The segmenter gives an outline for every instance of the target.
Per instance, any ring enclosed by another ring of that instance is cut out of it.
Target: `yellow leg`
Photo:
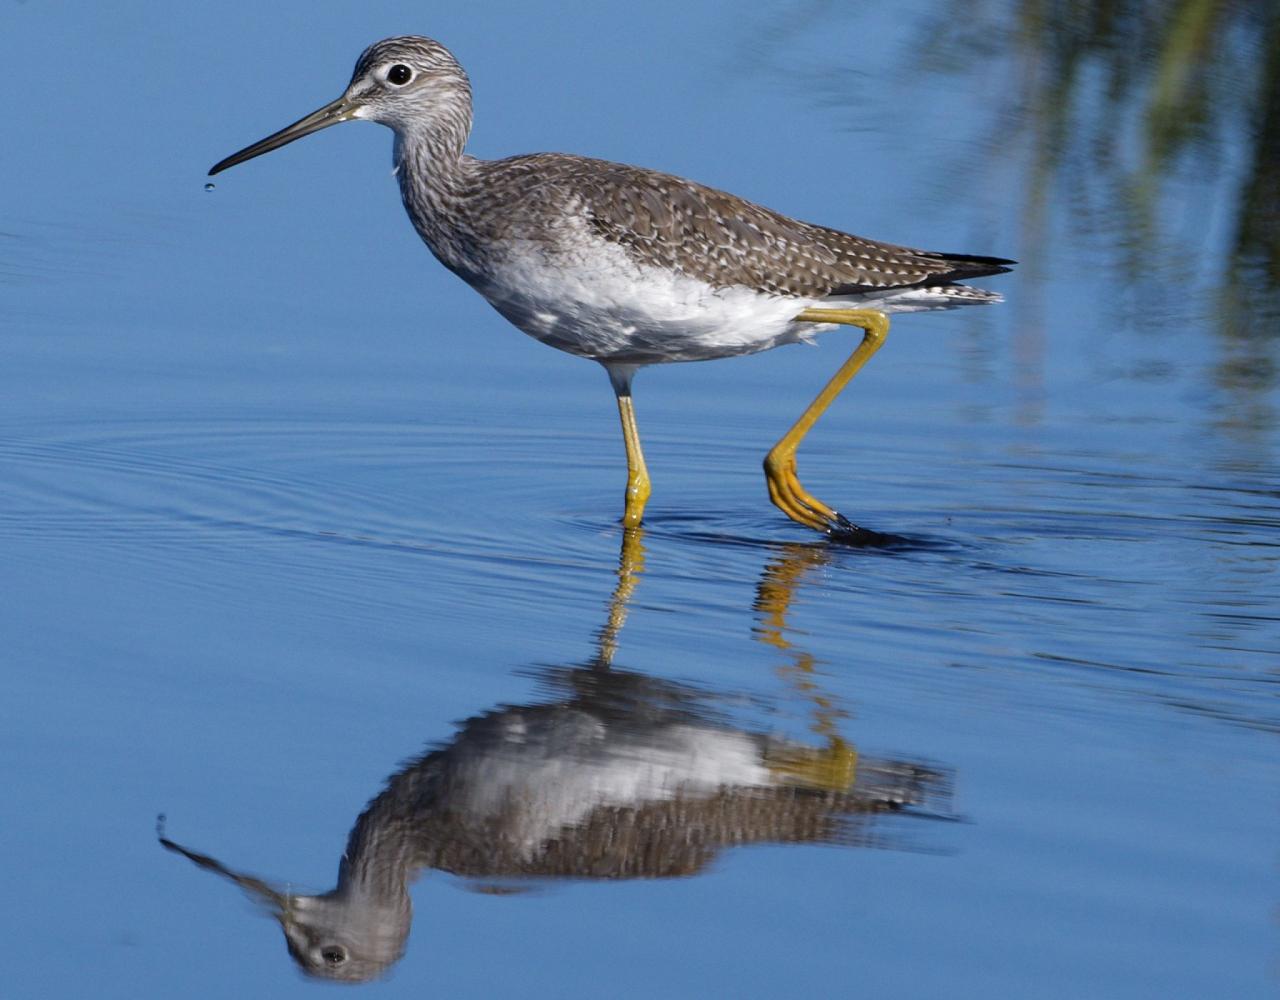
[[[882,344],[887,335],[889,321],[885,314],[875,310],[814,308],[804,310],[795,320],[800,322],[835,323],[856,326],[865,332],[862,340],[849,359],[845,362],[795,423],[770,451],[763,462],[771,501],[793,520],[827,534],[844,534],[858,531],[855,525],[804,489],[798,478],[796,468],[796,452],[800,443],[830,404]]]
[[[618,394],[617,398],[628,462],[628,477],[622,523],[627,528],[633,528],[640,525],[645,507],[651,493],[651,485],[640,442],[631,395]]]

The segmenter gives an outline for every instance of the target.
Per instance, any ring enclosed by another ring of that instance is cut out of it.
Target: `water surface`
[[[1120,212],[1083,216],[1081,188],[1026,171],[1035,143],[993,140],[983,79],[920,63],[919,23],[873,4],[856,16],[791,4],[758,21],[718,2],[609,9],[421,8],[387,3],[360,14],[293,5],[251,15],[212,8],[183,22],[146,5],[68,15],[27,3],[4,10],[4,38],[60,40],[56,73],[42,44],[11,45],[11,74],[41,87],[12,132],[0,229],[0,505],[7,691],[0,740],[11,777],[4,823],[15,857],[3,927],[25,960],[7,976],[14,996],[290,996],[311,993],[269,908],[156,843],[157,813],[172,843],[285,896],[332,889],[346,845],[370,802],[404,805],[411,861],[369,867],[410,877],[411,909],[366,990],[387,995],[698,995],[1271,996],[1277,983],[1276,732],[1280,727],[1280,492],[1274,316],[1234,288],[1232,224],[1209,208],[1249,181],[1250,146],[1225,112],[1218,174],[1177,175],[1161,188],[1148,282],[1125,268],[1135,231]],[[478,155],[561,148],[672,169],[798,215],[883,239],[1021,259],[1000,308],[898,320],[885,347],[803,445],[799,468],[812,491],[895,543],[861,548],[826,543],[767,504],[759,459],[852,346],[842,335],[748,359],[642,371],[635,395],[656,492],[640,535],[618,528],[625,465],[604,373],[516,333],[416,244],[387,175],[389,134],[363,125],[332,130],[203,185],[208,164],[336,95],[364,43],[399,31],[426,31],[451,45],[476,81]],[[459,797],[386,795],[443,760],[457,762]],[[992,74],[1026,56],[1009,48],[989,56]]]

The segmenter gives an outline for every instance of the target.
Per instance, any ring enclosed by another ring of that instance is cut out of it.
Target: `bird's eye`
[[[326,963],[331,966],[336,966],[342,964],[346,959],[346,954],[344,949],[336,946],[329,946],[321,949],[321,956]]]
[[[396,64],[391,67],[387,74],[387,81],[398,86],[402,86],[408,83],[412,78],[413,74],[411,69],[407,66],[403,64]]]

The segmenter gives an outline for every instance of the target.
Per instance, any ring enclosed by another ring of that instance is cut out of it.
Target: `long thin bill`
[[[209,170],[209,175],[213,176],[224,170],[281,147],[305,136],[354,117],[354,108],[345,95],[275,133],[221,160]]]
[[[168,839],[164,831],[164,816],[157,819],[157,838],[162,847],[187,858],[199,867],[222,876],[239,886],[249,897],[278,916],[287,913],[289,906],[289,896],[258,878],[240,873],[228,868],[216,859],[194,851]]]

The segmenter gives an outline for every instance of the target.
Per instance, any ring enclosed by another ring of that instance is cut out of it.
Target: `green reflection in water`
[[[949,139],[975,129],[962,149],[940,145],[930,153],[943,171],[939,186],[952,195],[1001,183],[1013,171],[1023,188],[1019,205],[1000,194],[1001,207],[1017,213],[1021,235],[1016,256],[1024,263],[1018,358],[1032,369],[1044,349],[1033,331],[1042,325],[1038,288],[1063,250],[1050,231],[1051,208],[1065,205],[1072,234],[1083,239],[1088,264],[1110,276],[1124,322],[1159,328],[1192,321],[1217,333],[1223,346],[1213,379],[1246,409],[1277,384],[1280,319],[1280,4],[1266,0],[935,0],[922,12],[893,7],[892,22],[915,17],[902,54],[891,62],[891,80],[916,96],[932,85],[935,96],[964,95],[968,125],[948,122]],[[876,119],[893,101],[867,101],[866,53],[822,46],[802,59],[796,54],[841,18],[858,25],[879,23],[865,4],[854,7],[809,1],[757,25],[776,45],[771,57],[779,72],[802,80],[812,100],[844,109],[846,124],[892,135],[901,125]],[[946,93],[936,90],[939,77],[952,81]]]
[[[995,134],[1027,136],[1030,143],[1026,216],[1032,238],[1043,234],[1048,200],[1063,188],[1090,192],[1091,220],[1110,215],[1123,269],[1133,281],[1145,280],[1151,271],[1150,250],[1165,241],[1161,223],[1171,208],[1166,198],[1176,185],[1191,184],[1227,207],[1231,221],[1226,260],[1205,260],[1195,236],[1186,237],[1195,267],[1220,268],[1220,324],[1231,335],[1249,335],[1276,317],[1276,289],[1280,284],[1280,6],[1261,0],[1186,0],[1154,4],[1137,0],[1018,0],[1012,3],[976,5],[951,1],[940,20],[946,28],[922,48],[922,66],[940,73],[964,74],[983,62],[965,55],[1003,48],[1014,77],[993,107],[999,122]]]

